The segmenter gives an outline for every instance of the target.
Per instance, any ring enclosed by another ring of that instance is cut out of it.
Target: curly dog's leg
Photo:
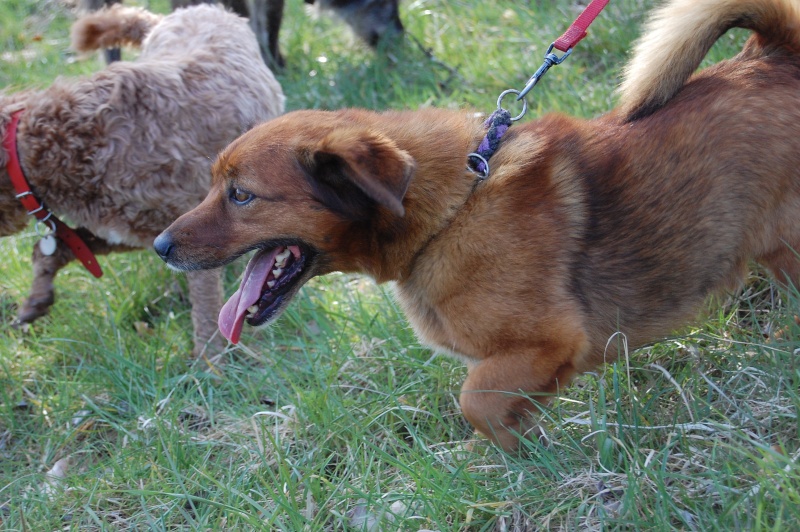
[[[15,326],[30,323],[47,314],[55,299],[53,282],[58,271],[65,266],[75,258],[71,250],[61,241],[57,239],[57,244],[55,252],[49,256],[42,253],[38,244],[34,245],[34,249],[32,258],[34,275],[31,290],[27,299],[18,312]],[[111,252],[124,251],[130,251],[138,248],[119,244],[111,244],[104,240],[99,238],[87,230],[79,227],[76,231],[81,238],[95,255],[105,255]]]
[[[222,278],[222,269],[191,271],[187,273],[189,293],[189,298],[192,306],[191,313],[194,331],[194,348],[193,355],[197,357],[201,356],[207,348],[211,349],[204,354],[215,355],[222,351],[226,344],[225,340],[217,331],[218,327],[217,320],[222,304],[223,295]]]

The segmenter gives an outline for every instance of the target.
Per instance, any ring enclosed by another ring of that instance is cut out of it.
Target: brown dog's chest
[[[452,356],[465,359],[467,362],[476,360],[481,358],[480,354],[473,352],[469,348],[462,333],[453,327],[451,318],[446,312],[442,312],[438,306],[431,304],[423,294],[413,289],[398,287],[396,289],[397,298],[417,336],[421,343],[436,351],[442,351]]]
[[[543,205],[534,198],[520,201],[518,182],[529,181],[527,177],[506,179],[498,172],[496,180],[479,188],[452,220],[417,254],[409,275],[396,283],[397,298],[422,343],[470,362],[476,362],[500,353],[529,351],[537,343],[548,342],[554,332],[567,328],[582,336],[584,318],[571,296],[566,269],[568,250],[561,232],[550,226],[561,222],[552,216],[553,205]],[[537,245],[531,245],[530,236],[537,235]]]

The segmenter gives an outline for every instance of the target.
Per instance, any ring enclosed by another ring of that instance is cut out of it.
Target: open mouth
[[[306,265],[306,256],[298,246],[281,246],[271,249],[258,251],[248,263],[239,288],[224,305],[220,311],[218,323],[222,335],[233,343],[238,343],[245,320],[250,326],[258,326],[276,317],[284,305],[292,296],[301,283],[303,270]]]

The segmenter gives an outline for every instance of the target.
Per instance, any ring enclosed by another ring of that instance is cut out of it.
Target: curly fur
[[[144,248],[173,220],[200,202],[209,190],[211,160],[227,143],[255,125],[283,112],[284,96],[278,83],[261,58],[259,48],[246,20],[217,6],[202,5],[177,10],[164,18],[142,10],[117,6],[88,15],[75,24],[73,35],[75,46],[83,51],[116,43],[141,43],[141,53],[135,62],[116,62],[86,79],[58,79],[48,89],[0,96],[0,128],[5,131],[11,112],[24,107],[18,130],[19,156],[33,191],[49,209],[113,246]],[[0,153],[0,237],[22,230],[29,218],[15,199],[5,168],[6,153]]]

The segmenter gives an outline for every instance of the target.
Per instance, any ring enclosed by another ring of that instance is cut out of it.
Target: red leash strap
[[[554,43],[554,47],[560,51],[565,52],[573,47],[587,35],[587,29],[609,2],[609,0],[592,0],[590,3],[567,30],[564,34],[559,37]]]
[[[54,222],[56,227],[55,234],[60,239],[67,245],[84,266],[94,277],[98,278],[102,277],[103,273],[101,268],[94,255],[90,249],[76,232],[59,219],[54,216],[51,218]]]
[[[64,242],[92,275],[98,278],[102,276],[102,271],[94,255],[78,234],[44,207],[32,192],[22,170],[17,151],[16,132],[22,110],[11,114],[11,121],[3,141],[3,147],[8,154],[7,170],[12,184],[17,193],[17,197],[29,214],[37,218],[40,222],[49,224],[54,231],[56,236]]]
[[[609,2],[609,0],[592,0],[564,34],[551,44],[545,54],[544,62],[529,80],[521,91],[510,90],[501,94],[501,99],[508,92],[517,94],[517,101],[524,99],[525,95],[535,86],[546,72],[553,66],[561,64],[572,52],[574,46],[587,35],[587,29]],[[563,53],[560,57],[553,53],[554,47]],[[523,111],[519,118],[525,113],[527,108],[523,107]]]

